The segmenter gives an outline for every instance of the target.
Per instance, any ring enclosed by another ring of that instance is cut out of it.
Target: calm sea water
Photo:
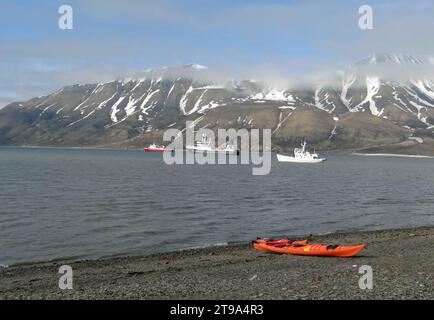
[[[247,241],[260,236],[298,235],[363,230],[434,225],[434,159],[339,156],[329,156],[327,162],[319,165],[283,164],[276,162],[274,154],[271,172],[268,176],[253,176],[249,165],[182,165],[168,166],[163,162],[161,154],[148,154],[138,151],[126,151],[0,148],[0,265],[8,265],[20,262],[108,257],[108,256],[145,254],[231,242]]]

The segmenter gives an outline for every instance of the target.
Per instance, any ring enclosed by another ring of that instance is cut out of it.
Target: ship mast
[[[304,142],[302,144],[302,151],[304,155],[305,151],[307,143],[305,139]]]

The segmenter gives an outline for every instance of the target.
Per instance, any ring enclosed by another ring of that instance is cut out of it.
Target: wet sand
[[[355,258],[332,258],[269,254],[254,250],[247,244],[192,250],[142,257],[131,257],[70,263],[73,269],[73,290],[60,290],[58,286],[59,275],[58,273],[59,263],[51,263],[12,267],[0,269],[0,299],[434,299],[434,228],[424,228],[336,234],[310,237],[310,241],[346,245],[365,243],[369,246]],[[363,265],[370,265],[373,271],[373,290],[359,288],[359,267]]]

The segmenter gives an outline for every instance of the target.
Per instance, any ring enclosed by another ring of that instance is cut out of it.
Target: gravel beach
[[[423,228],[337,234],[309,237],[310,241],[332,244],[348,245],[366,243],[368,247],[355,258],[332,258],[269,254],[252,249],[249,244],[245,244],[184,251],[143,257],[116,258],[107,260],[85,261],[70,263],[73,270],[73,290],[60,290],[58,286],[60,263],[50,263],[18,266],[0,269],[0,299],[434,299],[434,228]],[[359,267],[363,265],[371,266],[373,271],[373,290],[359,288]]]

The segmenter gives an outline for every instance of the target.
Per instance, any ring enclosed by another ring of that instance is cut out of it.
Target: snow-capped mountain
[[[173,127],[183,128],[186,120],[197,120],[197,125],[212,128],[272,128],[273,142],[276,146],[288,147],[298,143],[301,138],[307,138],[320,149],[357,149],[394,146],[415,152],[427,153],[434,136],[434,82],[424,77],[416,78],[414,73],[407,81],[390,79],[388,75],[383,75],[384,70],[410,66],[425,67],[433,65],[430,59],[399,55],[373,55],[349,67],[343,75],[340,84],[329,84],[306,89],[290,89],[274,88],[261,81],[221,79],[213,78],[213,72],[205,66],[194,64],[177,67],[165,67],[141,72],[133,77],[105,83],[67,86],[49,95],[11,104],[0,110],[0,143],[4,145],[39,145],[139,147],[150,141],[160,140],[165,129]]]
[[[434,84],[431,80],[423,79],[415,79],[409,78],[405,83],[384,79],[380,76],[375,74],[375,67],[382,64],[398,69],[404,65],[424,65],[428,66],[432,64],[429,60],[425,59],[402,55],[373,55],[373,56],[360,62],[346,73],[343,80],[341,95],[341,100],[350,112],[369,112],[375,116],[382,117],[400,125],[407,125],[413,128],[419,128],[434,125]],[[375,66],[370,69],[370,74],[359,75],[357,71],[360,66],[365,66],[368,65]]]

